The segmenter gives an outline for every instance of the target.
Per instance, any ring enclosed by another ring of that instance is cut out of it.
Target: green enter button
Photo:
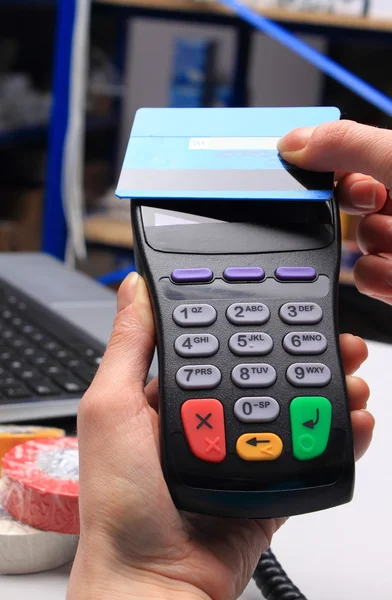
[[[324,397],[315,396],[313,397],[298,397],[293,400],[290,405],[290,414],[293,448],[293,453],[296,458],[300,460],[308,460],[320,456],[326,449],[330,434],[332,418],[332,406],[329,400]]]

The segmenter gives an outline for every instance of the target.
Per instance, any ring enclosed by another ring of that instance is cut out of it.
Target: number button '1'
[[[207,304],[187,304],[185,305],[181,305],[176,307],[173,313],[173,319],[178,326],[185,327],[193,327],[210,325],[215,322],[217,315],[215,308]]]

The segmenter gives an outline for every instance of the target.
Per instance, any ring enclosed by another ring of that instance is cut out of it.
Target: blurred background
[[[212,0],[99,0],[91,2],[91,18],[85,43],[87,63],[83,72],[86,101],[83,115],[82,192],[78,207],[82,226],[78,242],[82,249],[71,252],[68,258],[74,266],[115,289],[122,276],[133,264],[132,241],[128,203],[116,199],[114,191],[135,112],[139,107],[278,106],[337,105],[347,118],[382,127],[390,127],[391,117],[323,73],[298,55],[237,19]],[[45,250],[63,260],[66,254],[66,231],[61,187],[59,183],[61,162],[59,137],[64,134],[69,116],[70,75],[76,76],[77,66],[72,60],[71,20],[75,23],[78,2],[71,0],[0,0],[0,250],[13,252]],[[389,0],[249,0],[248,5],[282,25],[316,49],[340,63],[386,94],[391,96],[392,84],[392,5]],[[352,269],[359,255],[355,242],[356,219],[342,216],[344,238],[341,280],[341,328],[370,338],[390,341],[390,309],[375,301],[362,297],[353,286]],[[90,0],[82,3],[90,8]]]

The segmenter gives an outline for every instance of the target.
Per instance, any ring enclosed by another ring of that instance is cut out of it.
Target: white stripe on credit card
[[[212,138],[190,138],[188,149],[191,150],[221,150],[225,151],[236,150],[248,151],[255,150],[276,150],[280,137],[216,137]]]

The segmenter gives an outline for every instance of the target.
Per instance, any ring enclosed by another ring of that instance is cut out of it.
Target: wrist
[[[212,599],[202,590],[189,583],[163,576],[144,569],[112,562],[108,563],[92,553],[88,559],[78,551],[72,571],[66,600],[208,600]]]

